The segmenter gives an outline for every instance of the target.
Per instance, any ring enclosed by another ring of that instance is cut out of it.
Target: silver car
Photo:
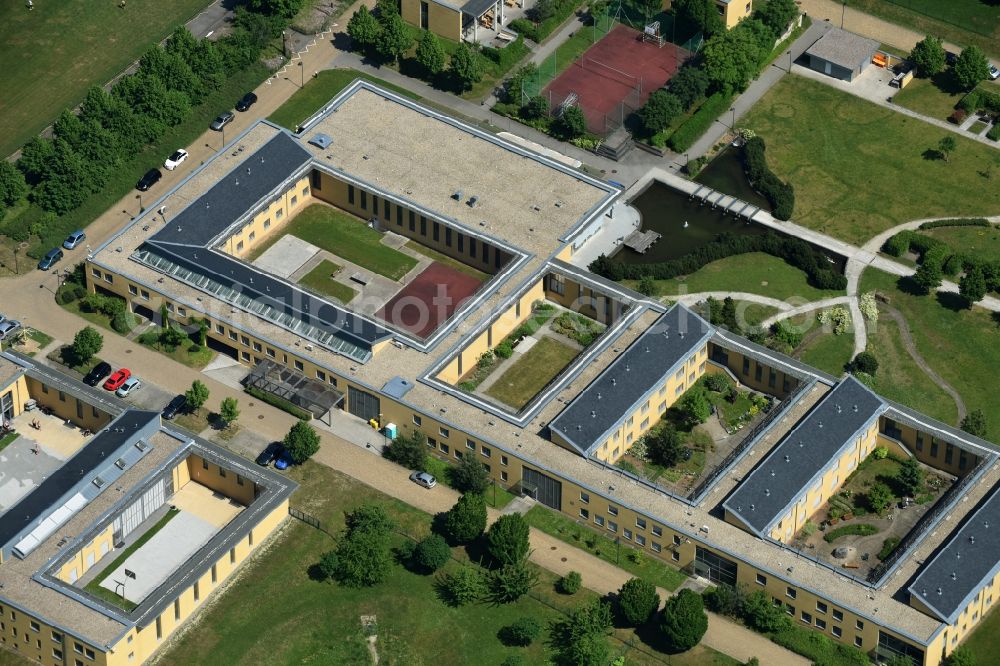
[[[230,111],[227,111],[220,114],[210,125],[211,130],[221,131],[223,127],[233,121],[235,117],[234,113]]]
[[[116,395],[123,398],[141,388],[141,383],[136,377],[131,377],[126,380],[123,385],[116,390]]]
[[[0,340],[6,339],[21,328],[21,322],[14,320],[3,320],[0,324]]]
[[[428,489],[432,488],[436,486],[436,481],[435,477],[426,472],[418,471],[414,471],[409,477],[410,480]]]

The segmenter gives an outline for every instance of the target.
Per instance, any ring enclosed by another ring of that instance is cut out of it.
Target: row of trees
[[[989,60],[978,46],[972,45],[962,50],[951,65],[951,75],[962,90],[971,90],[989,77]],[[928,78],[945,71],[947,64],[946,52],[940,38],[928,35],[914,46],[909,55],[909,60],[915,65],[917,76]]]
[[[17,167],[20,177],[5,164],[0,167],[0,209],[30,192],[30,200],[49,213],[37,223],[8,229],[14,240],[23,241],[33,234],[46,238],[64,235],[66,230],[59,228],[57,217],[79,207],[87,197],[105,187],[126,161],[189,116],[192,109],[234,73],[257,61],[263,47],[286,27],[291,12],[301,5],[301,0],[255,0],[236,12],[232,34],[216,42],[196,39],[182,26],[176,29],[163,47],[153,46],[142,55],[137,72],[118,81],[109,92],[98,86],[90,87],[78,113],[65,109],[54,122],[52,139],[32,138],[23,148]]]

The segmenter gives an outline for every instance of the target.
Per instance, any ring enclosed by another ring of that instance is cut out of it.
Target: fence
[[[546,86],[573,63],[577,57],[576,50],[567,49],[561,53],[562,49],[557,49],[541,62],[535,75],[524,80],[521,87],[521,106],[525,105],[533,97],[541,95]],[[594,25],[583,28],[578,34],[586,35],[585,45],[587,49],[608,34],[616,24],[616,18],[607,14],[603,14],[594,18]]]

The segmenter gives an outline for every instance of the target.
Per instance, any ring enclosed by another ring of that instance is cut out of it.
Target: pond
[[[714,240],[720,234],[726,232],[739,235],[757,235],[765,233],[765,228],[755,224],[748,223],[746,219],[724,214],[708,205],[692,199],[685,194],[661,182],[654,180],[636,197],[629,203],[641,213],[642,229],[659,232],[662,236],[652,247],[642,254],[623,246],[614,258],[625,263],[648,263],[661,262],[685,256],[699,247]]]
[[[725,149],[704,168],[695,179],[696,182],[706,185],[720,192],[726,193],[759,207],[763,210],[770,210],[767,200],[751,187],[744,172],[739,149],[730,146]]]

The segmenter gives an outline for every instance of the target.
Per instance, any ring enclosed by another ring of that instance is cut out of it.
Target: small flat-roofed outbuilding
[[[805,52],[805,57],[810,68],[836,78],[850,82],[872,63],[872,58],[880,46],[879,42],[838,28],[831,28]]]

